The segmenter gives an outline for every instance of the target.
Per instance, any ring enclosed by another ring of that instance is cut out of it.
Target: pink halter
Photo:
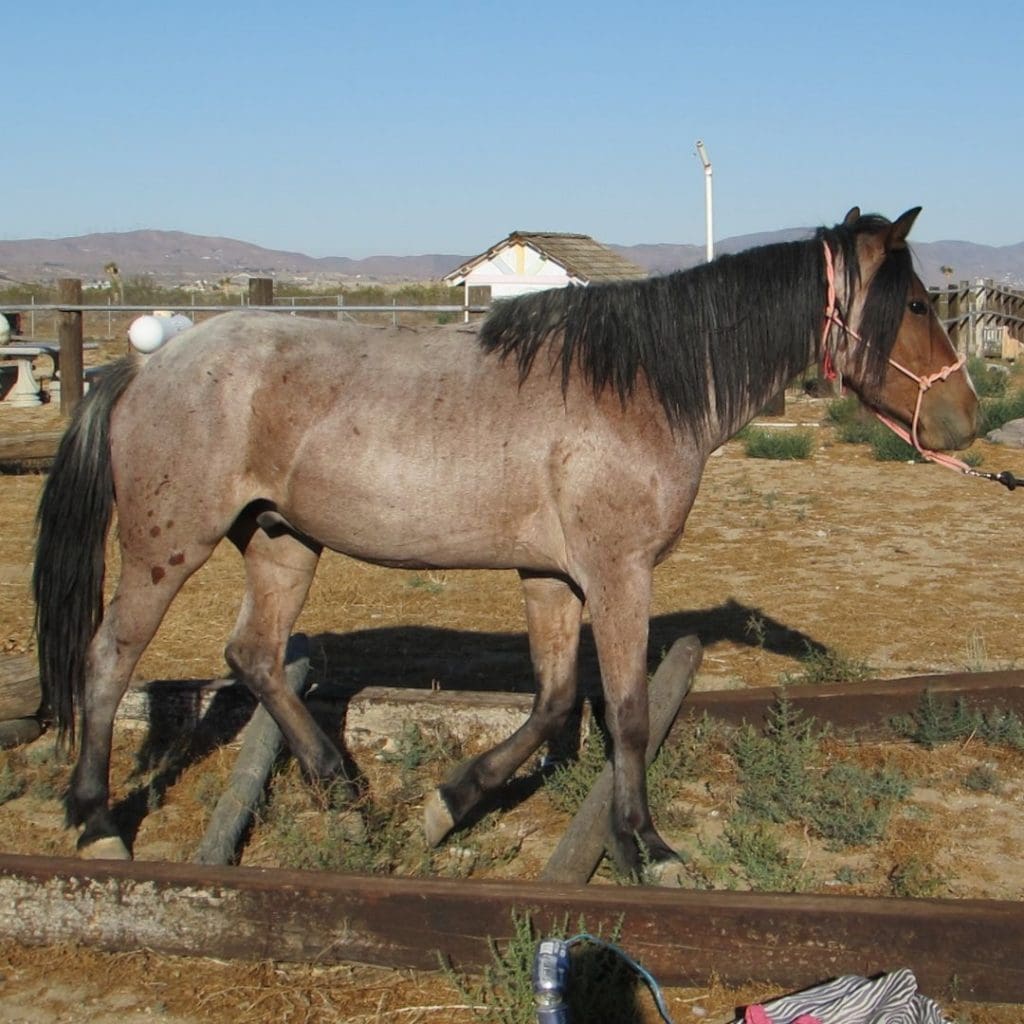
[[[947,380],[950,375],[963,367],[967,356],[962,356],[955,363],[927,376],[916,374],[893,359],[889,358],[890,365],[917,383],[919,388],[910,432],[877,410],[873,410],[876,417],[887,427],[916,450],[923,458],[948,468],[972,475],[978,475],[963,461],[947,454],[926,449],[919,442],[917,431],[923,397],[934,383]],[[832,327],[837,326],[849,337],[861,341],[860,335],[848,326],[839,311],[836,297],[834,259],[828,244],[823,241],[826,273],[827,289],[821,347],[823,376],[830,381],[837,377],[828,343]]]

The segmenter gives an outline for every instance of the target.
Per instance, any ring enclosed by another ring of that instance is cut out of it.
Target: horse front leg
[[[575,705],[578,680],[578,650],[583,601],[579,590],[567,578],[522,572],[531,659],[536,679],[537,693],[528,719],[515,733],[488,751],[461,764],[427,800],[424,811],[425,834],[429,845],[436,845],[477,806],[484,796],[504,784],[520,766],[545,742],[559,737]]]
[[[634,877],[640,877],[645,868],[653,868],[654,876],[660,876],[666,865],[677,862],[678,856],[655,829],[649,807],[645,760],[649,734],[647,656],[652,572],[648,565],[606,567],[587,592],[606,703],[606,723],[613,745],[613,797],[611,810],[609,851],[620,870]]]

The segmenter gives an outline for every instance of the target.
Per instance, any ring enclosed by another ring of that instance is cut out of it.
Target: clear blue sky
[[[94,4],[60,1],[8,4],[3,19],[4,143],[0,171],[0,238],[11,239],[154,228],[224,236],[312,255],[475,254],[514,229],[580,231],[609,243],[704,242],[704,184],[694,142],[703,138],[713,163],[715,237],[836,222],[852,204],[893,217],[914,205],[925,207],[914,233],[919,240],[959,239],[998,245],[1024,241],[1024,84],[1024,10],[1018,0],[982,4],[885,0],[607,2],[397,2],[223,3],[188,0]]]

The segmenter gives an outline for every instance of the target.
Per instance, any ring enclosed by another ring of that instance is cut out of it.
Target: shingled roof
[[[561,265],[573,277],[586,283],[646,277],[648,272],[587,235],[574,233],[513,231],[508,237],[446,275],[446,280],[462,278],[476,265],[487,260],[511,244],[523,243],[533,248],[543,256]]]

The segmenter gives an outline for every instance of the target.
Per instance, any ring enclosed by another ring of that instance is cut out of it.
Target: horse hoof
[[[435,790],[426,800],[424,808],[424,828],[427,845],[431,847],[436,847],[455,826],[455,821],[449,809],[439,792]]]
[[[680,888],[687,887],[687,876],[684,864],[679,859],[670,859],[649,865],[645,873],[648,884],[658,887]]]
[[[131,860],[131,854],[121,839],[116,836],[104,836],[78,848],[78,854],[80,858],[88,860]]]

